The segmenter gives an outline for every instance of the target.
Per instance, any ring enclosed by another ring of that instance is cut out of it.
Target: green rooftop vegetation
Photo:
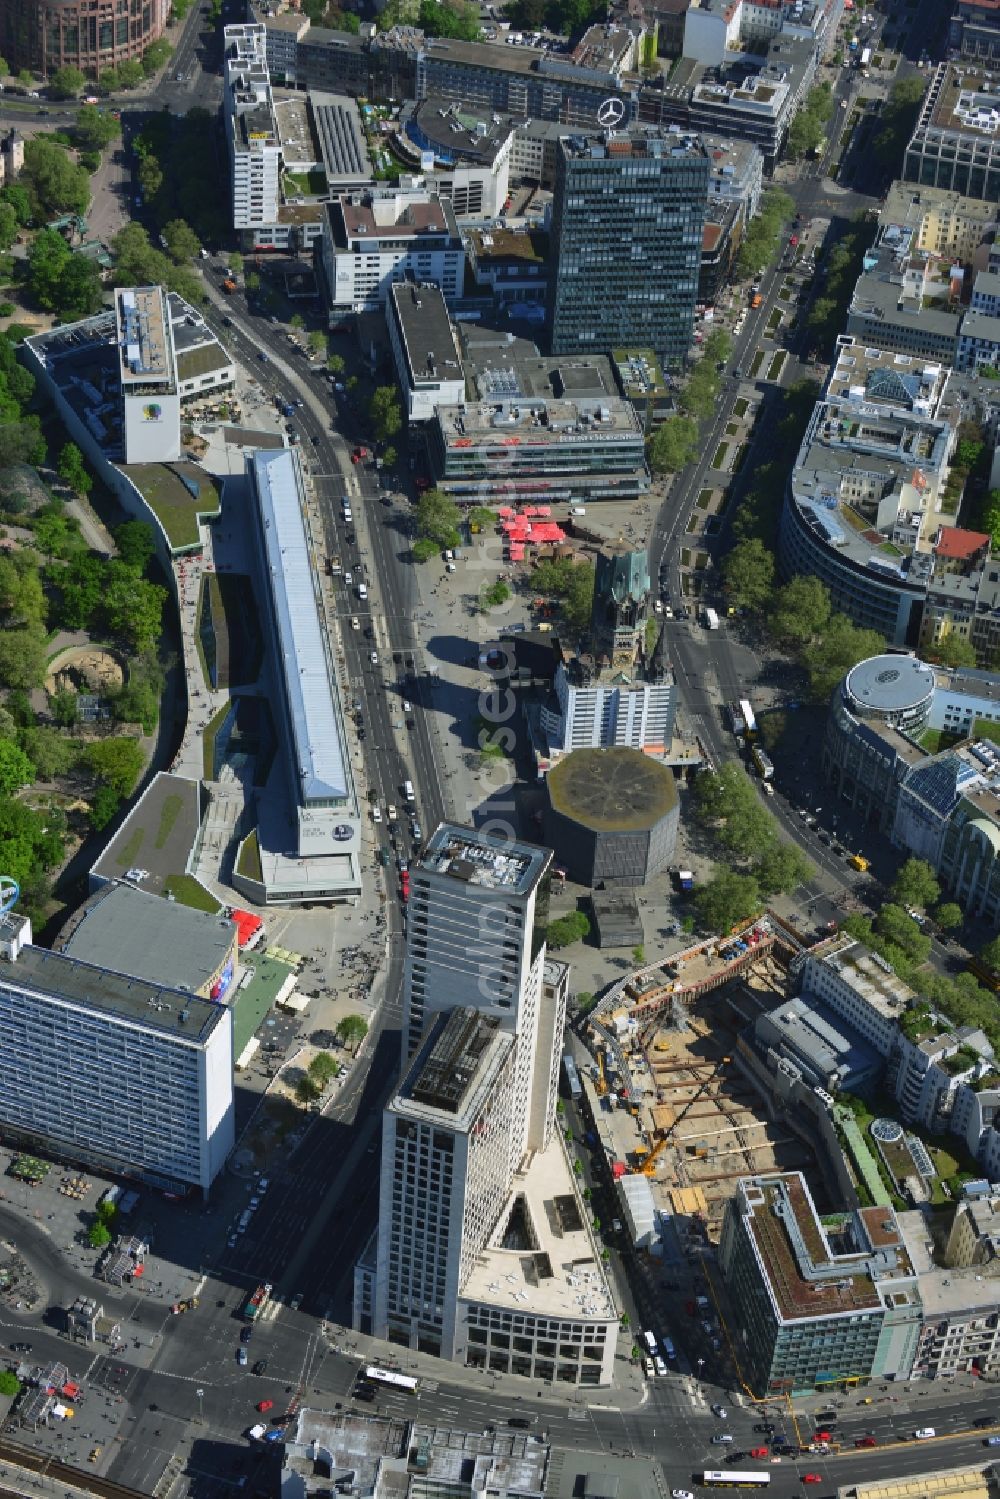
[[[220,494],[213,477],[191,463],[172,464],[138,464],[122,465],[123,471],[135,485],[163,528],[172,551],[177,552],[198,548],[200,542],[198,521],[216,516],[220,508]],[[197,488],[197,496],[184,484],[184,478]]]
[[[164,881],[164,889],[179,902],[194,909],[216,915],[221,908],[220,903],[192,876],[185,874],[170,874]]]

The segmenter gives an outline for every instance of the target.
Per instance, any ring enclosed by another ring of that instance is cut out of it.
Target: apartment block
[[[740,1179],[726,1207],[718,1257],[734,1307],[750,1387],[757,1398],[855,1384],[874,1378],[908,1378],[916,1351],[922,1322],[919,1285],[892,1208],[864,1208],[822,1222],[800,1172]]]
[[[234,1145],[232,1011],[186,991],[33,946],[28,922],[9,913],[0,930],[0,1117],[5,1139],[102,1171],[135,1178],[177,1194],[199,1187],[206,1195]]]
[[[937,1236],[932,1232],[927,1211],[913,1211],[899,1214],[898,1222],[910,1260],[918,1276],[922,1310],[922,1322],[910,1377],[914,1380],[941,1379],[961,1373],[973,1373],[993,1382],[1000,1374],[1000,1292],[991,1258],[962,1264],[963,1254],[953,1263],[949,1253],[963,1208],[960,1204],[945,1251],[943,1265],[937,1258]],[[961,1228],[957,1238],[965,1240]]]
[[[347,312],[376,311],[384,307],[390,285],[409,280],[437,285],[448,302],[456,300],[463,292],[465,253],[451,206],[418,186],[403,190],[382,190],[346,195],[325,206],[319,245],[332,326]]]
[[[261,24],[226,25],[223,36],[224,56],[224,90],[223,113],[230,164],[234,227],[239,231],[276,223],[279,216],[281,157],[281,146],[267,61],[266,30]]]

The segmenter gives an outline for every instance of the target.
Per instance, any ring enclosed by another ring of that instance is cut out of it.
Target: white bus
[[[740,700],[739,706],[744,720],[746,737],[749,739],[755,738],[757,733],[757,724],[749,699]]]
[[[766,1488],[771,1480],[771,1475],[766,1472],[740,1471],[717,1471],[705,1470],[702,1476],[702,1481],[705,1486],[743,1488],[747,1489]]]
[[[372,1382],[407,1390],[412,1392],[417,1389],[418,1382],[416,1378],[405,1375],[397,1371],[386,1369],[379,1366],[367,1366],[364,1372],[365,1379]]]
[[[643,1337],[645,1344],[650,1356],[655,1358],[658,1352],[658,1345],[657,1340],[653,1332],[648,1330],[644,1332]]]

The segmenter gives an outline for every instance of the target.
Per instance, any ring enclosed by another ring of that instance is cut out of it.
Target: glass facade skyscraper
[[[572,135],[559,142],[553,214],[554,271],[549,308],[553,354],[606,353],[621,347],[652,348],[666,367],[679,368],[691,344],[708,186],[709,159],[699,138],[633,127],[625,131],[597,136]]]

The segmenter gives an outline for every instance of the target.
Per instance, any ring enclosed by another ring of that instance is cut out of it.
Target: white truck
[[[866,47],[861,51],[860,60],[860,66],[862,70],[866,70],[869,66],[872,54],[870,47]]]
[[[717,630],[719,627],[719,617],[716,611],[712,608],[706,606],[703,610],[703,622],[706,628],[710,630]]]

